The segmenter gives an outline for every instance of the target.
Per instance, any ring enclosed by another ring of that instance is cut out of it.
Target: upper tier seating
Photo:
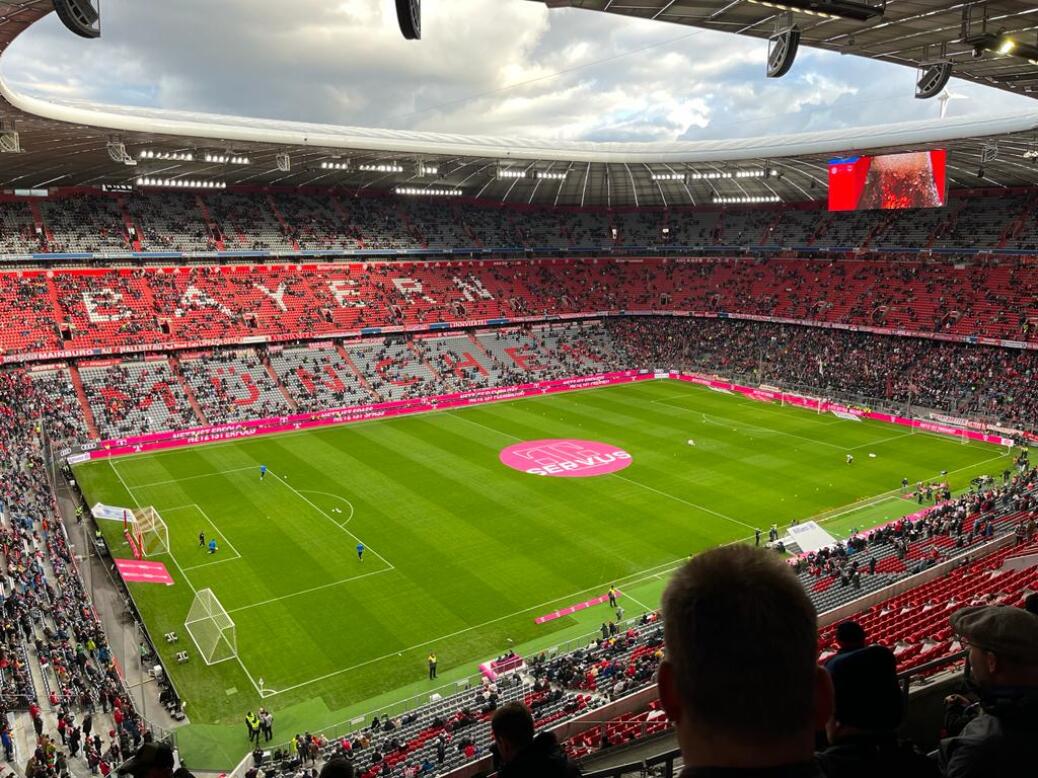
[[[0,255],[42,252],[129,250],[153,251],[400,249],[573,249],[590,251],[671,246],[702,248],[720,246],[831,249],[890,249],[914,253],[924,249],[1038,249],[1038,220],[1034,216],[1035,194],[952,193],[947,208],[829,213],[821,203],[718,208],[713,205],[613,212],[601,209],[569,210],[446,200],[349,195],[327,192],[229,190],[192,192],[81,193],[39,200],[41,233],[27,203],[11,200],[0,205]],[[140,246],[128,240],[127,226],[134,225]]]

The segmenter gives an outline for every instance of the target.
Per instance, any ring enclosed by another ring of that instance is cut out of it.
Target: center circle
[[[573,439],[542,439],[513,444],[503,449],[499,455],[500,461],[510,468],[533,475],[557,477],[589,477],[603,475],[623,470],[631,464],[632,458],[629,453],[614,445],[596,441]]]

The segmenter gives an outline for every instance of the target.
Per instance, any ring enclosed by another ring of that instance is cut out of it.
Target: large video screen
[[[946,149],[869,157],[859,156],[831,160],[829,164],[829,211],[928,208],[943,207],[946,203]]]

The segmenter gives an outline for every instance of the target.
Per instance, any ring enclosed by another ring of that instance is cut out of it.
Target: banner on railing
[[[655,379],[652,371],[630,370],[604,373],[503,387],[490,387],[456,393],[328,410],[176,431],[161,432],[104,441],[88,455],[90,459],[96,459],[270,434],[455,408],[494,402]]]
[[[908,418],[897,415],[878,412],[863,408],[847,406],[826,400],[780,391],[768,391],[753,387],[744,386],[705,376],[672,371],[669,376],[673,380],[685,381],[737,393],[754,400],[781,403],[823,412],[837,412],[853,415],[862,418],[896,424],[935,433],[1004,446],[1014,446],[1014,440],[1003,436],[924,420]]]

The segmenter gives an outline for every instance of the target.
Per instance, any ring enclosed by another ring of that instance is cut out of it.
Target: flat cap
[[[966,638],[971,644],[987,651],[1028,664],[1038,664],[1038,616],[1024,609],[1010,606],[970,606],[956,611],[951,617],[950,622],[955,633]]]

